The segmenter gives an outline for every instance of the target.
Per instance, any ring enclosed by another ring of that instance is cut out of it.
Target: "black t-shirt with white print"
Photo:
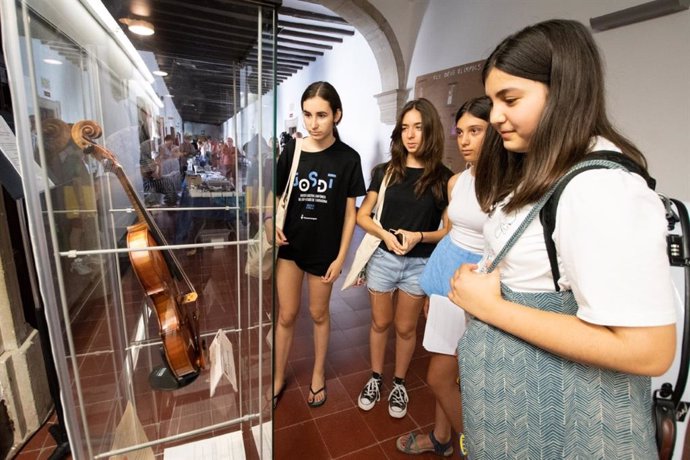
[[[443,171],[442,179],[443,201],[437,202],[429,188],[420,197],[416,197],[415,188],[416,183],[422,175],[424,169],[407,167],[403,181],[387,187],[380,222],[384,229],[401,229],[416,232],[428,232],[438,230],[444,211],[448,204],[447,187],[448,180],[453,174],[451,170],[442,165]],[[437,243],[427,243],[423,242],[418,244],[404,256],[411,257],[420,257],[429,258]],[[372,173],[372,180],[367,191],[374,191],[378,193],[388,163],[376,165]],[[387,245],[383,241],[380,246],[384,250],[388,251]]]
[[[299,162],[283,230],[289,244],[280,248],[279,257],[294,260],[301,269],[316,275],[324,275],[330,264],[338,255],[344,222],[347,198],[363,196],[366,192],[359,154],[340,140],[336,140],[329,148],[318,152],[301,152]],[[278,159],[276,183],[276,190],[283,194],[289,175],[296,142],[291,141]]]

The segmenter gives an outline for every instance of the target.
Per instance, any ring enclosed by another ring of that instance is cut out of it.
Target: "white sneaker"
[[[363,410],[367,411],[371,410],[374,406],[380,399],[381,378],[376,378],[372,376],[366,384],[358,398],[358,406]]]
[[[404,383],[394,383],[393,388],[388,398],[389,404],[389,413],[391,417],[397,418],[401,418],[405,416],[407,412],[407,404],[409,400]]]

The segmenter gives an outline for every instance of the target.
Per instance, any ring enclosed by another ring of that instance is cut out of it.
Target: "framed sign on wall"
[[[455,114],[460,107],[467,99],[484,95],[484,90],[480,74],[485,60],[481,60],[419,76],[415,82],[415,98],[423,97],[431,101],[439,113],[446,134],[444,148],[444,162],[452,171],[457,172],[465,168],[465,162],[459,154],[457,149],[455,128]]]

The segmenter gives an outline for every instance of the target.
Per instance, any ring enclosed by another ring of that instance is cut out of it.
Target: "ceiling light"
[[[61,61],[56,59],[46,58],[42,60],[44,63],[54,65],[61,65],[64,63]]]
[[[153,25],[149,22],[144,20],[138,19],[120,18],[119,21],[124,24],[128,26],[129,31],[135,34],[146,36],[154,35],[154,29]]]
[[[154,34],[154,29],[152,24],[146,21],[140,20],[136,20],[129,23],[128,27],[131,32],[136,34],[145,36],[149,36]]]
[[[157,76],[159,76],[163,77],[168,75],[168,73],[164,71],[160,70],[154,70],[152,73]]]
[[[130,11],[137,16],[141,16],[146,17],[150,16],[150,8],[147,0],[132,0],[130,4]]]

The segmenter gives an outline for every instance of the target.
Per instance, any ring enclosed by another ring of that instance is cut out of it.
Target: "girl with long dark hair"
[[[483,71],[484,87],[492,102],[491,122],[503,142],[484,142],[492,148],[483,152],[477,167],[477,200],[490,216],[484,228],[486,263],[464,265],[455,273],[450,299],[473,316],[458,348],[462,387],[464,430],[471,458],[657,458],[651,403],[651,376],[662,375],[672,363],[675,347],[675,313],[669,263],[666,253],[666,223],[664,207],[642,177],[647,165],[640,151],[613,127],[606,116],[602,66],[595,42],[586,27],[575,21],[551,20],[528,27],[502,41],[487,59]],[[561,190],[553,232],[546,236],[538,214],[562,176],[605,150],[621,161],[605,162],[605,169],[589,169],[578,174]],[[632,161],[641,176],[616,166],[626,159]],[[546,240],[554,242],[557,261],[551,265]]]
[[[340,140],[336,127],[343,115],[342,104],[338,93],[330,83],[321,81],[310,84],[301,97],[302,116],[309,136],[302,140],[302,149],[283,228],[275,228],[276,243],[279,247],[276,268],[276,287],[279,309],[275,326],[273,405],[277,404],[286,386],[285,371],[294,333],[294,328],[301,301],[301,287],[306,274],[309,294],[309,308],[314,325],[315,360],[307,402],[309,406],[318,407],[326,402],[325,360],[330,332],[329,304],[333,283],[339,276],[353,234],[356,217],[355,199],[365,193],[360,157],[356,151]],[[292,140],[278,159],[277,167],[276,190],[284,190],[287,183],[296,143]],[[272,215],[266,215],[267,233],[273,235]]]
[[[467,100],[458,110],[455,116],[455,127],[458,151],[465,162],[466,169],[454,175],[448,182],[449,203],[447,211],[450,224],[448,233],[438,244],[431,255],[420,277],[420,285],[427,295],[447,296],[450,289],[450,281],[456,269],[463,263],[476,263],[481,259],[484,248],[483,227],[488,215],[482,211],[477,201],[475,189],[475,170],[486,134],[489,129],[490,100],[485,96]],[[462,433],[461,400],[458,385],[458,364],[456,355],[431,352],[427,374],[427,382],[436,397],[435,420],[433,428],[426,436],[411,432],[399,437],[396,443],[398,450],[410,454],[429,452],[448,457],[453,454],[451,426],[460,437],[462,450]],[[439,307],[432,304],[429,309]],[[455,337],[455,343],[461,337]]]
[[[358,406],[365,411],[371,410],[381,397],[383,368],[388,331],[393,324],[396,336],[394,380],[388,399],[389,414],[395,418],[403,418],[407,412],[408,396],[405,385],[405,378],[415,347],[417,322],[426,297],[419,283],[419,277],[436,244],[447,232],[448,221],[444,214],[448,203],[447,184],[452,173],[442,162],[444,135],[438,112],[428,100],[422,98],[408,102],[402,109],[391,136],[391,160],[375,167],[366,197],[357,214],[357,223],[366,231],[379,237],[383,241],[369,261],[366,275],[372,310],[372,322],[370,332],[370,349],[372,374],[358,398]],[[377,201],[379,188],[385,176],[388,182],[379,227],[370,216]]]

